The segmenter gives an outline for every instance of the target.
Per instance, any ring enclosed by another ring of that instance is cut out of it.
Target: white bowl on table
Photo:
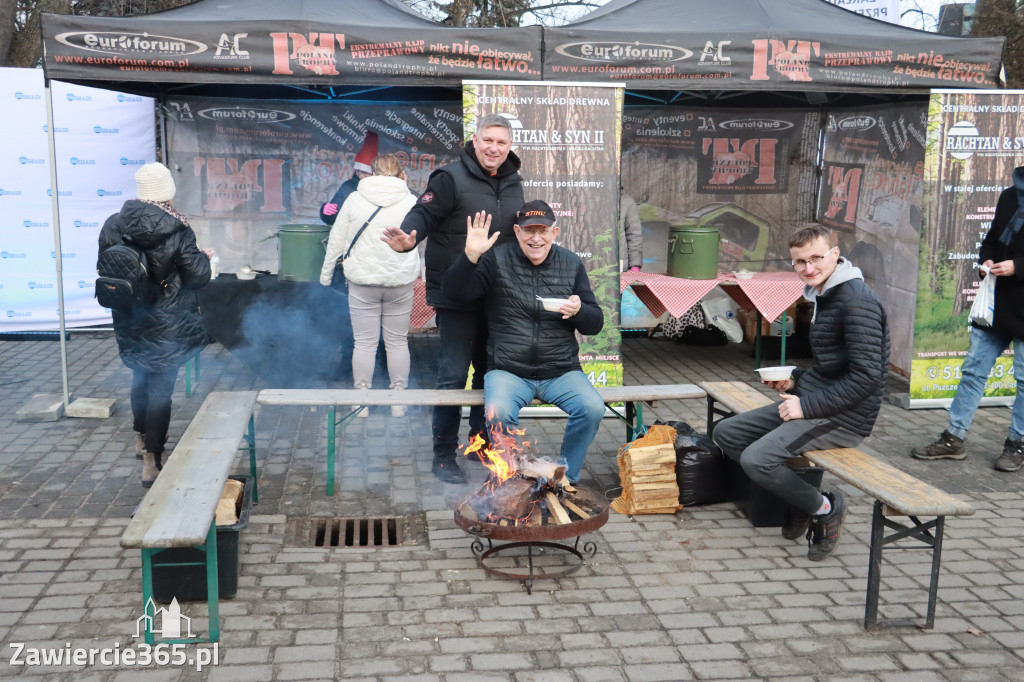
[[[783,381],[791,378],[793,371],[797,366],[775,366],[771,367],[765,367],[754,370],[759,373],[760,377],[763,381]]]
[[[752,278],[755,273],[748,271],[735,271],[733,274],[737,280],[748,280]]]
[[[243,266],[236,274],[237,279],[242,280],[251,280],[255,279],[257,273],[248,266]]]
[[[566,298],[553,298],[537,297],[541,302],[544,310],[552,312],[560,312],[562,306],[570,303],[570,300]]]

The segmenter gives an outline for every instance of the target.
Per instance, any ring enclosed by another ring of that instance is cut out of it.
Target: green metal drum
[[[707,280],[716,278],[718,273],[718,255],[720,234],[717,227],[698,225],[676,225],[669,228],[669,240],[667,274],[675,277]]]
[[[279,241],[279,262],[278,277],[280,281],[313,282],[318,281],[326,253],[326,245],[331,227],[327,225],[299,224],[281,225],[277,234]]]

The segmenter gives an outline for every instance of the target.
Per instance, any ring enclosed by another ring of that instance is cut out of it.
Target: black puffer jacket
[[[521,165],[519,158],[511,151],[493,176],[487,174],[477,161],[472,141],[462,150],[459,160],[437,170],[431,176],[424,194],[407,215],[401,226],[406,233],[417,232],[417,242],[429,237],[425,254],[426,282],[426,297],[428,304],[435,308],[475,309],[478,305],[461,303],[441,294],[441,285],[445,272],[463,252],[465,247],[467,218],[482,210],[492,215],[491,232],[500,232],[498,244],[515,240],[514,227],[517,213],[524,203],[521,177],[518,172]]]
[[[210,278],[210,259],[198,249],[194,232],[191,228],[157,204],[136,200],[128,200],[119,212],[107,218],[99,237],[99,252],[125,240],[143,250],[147,256],[152,280],[164,284],[154,304],[147,306],[137,306],[129,313],[113,312],[114,329],[122,362],[131,369],[160,370],[176,367],[204,345],[207,338],[200,314],[196,290],[206,285]]]
[[[575,253],[555,245],[541,265],[533,265],[523,253],[518,243],[508,243],[491,248],[473,265],[466,256],[460,257],[445,274],[442,288],[445,296],[459,302],[484,298],[488,327],[488,368],[503,370],[524,378],[535,380],[551,379],[581,368],[576,332],[587,335],[597,334],[603,328],[603,312],[595,298],[583,263]],[[580,296],[581,310],[566,321],[559,312],[545,311],[537,297],[567,298],[574,294]]]
[[[863,280],[858,270],[843,259],[816,300],[816,309],[809,335],[810,345],[817,363],[808,369],[794,372],[796,384],[792,393],[799,396],[801,409],[806,419],[827,419],[848,430],[865,437],[870,434],[879,412],[889,363],[889,328],[884,308],[875,294]],[[829,286],[838,273],[841,283]]]
[[[1005,189],[998,199],[994,220],[980,248],[978,262],[983,263],[988,260],[998,263],[1007,260],[1013,260],[1015,275],[996,277],[994,323],[991,328],[981,327],[986,330],[1008,335],[1015,339],[1024,339],[1024,228],[1015,235],[1006,235],[1010,243],[1004,243],[1000,238],[1009,227],[1020,204],[1019,196],[1024,194],[1024,167],[1017,167],[1013,173],[1014,186]]]

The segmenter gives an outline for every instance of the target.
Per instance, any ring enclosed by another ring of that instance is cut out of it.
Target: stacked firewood
[[[620,497],[610,503],[613,510],[624,514],[670,514],[679,510],[679,490],[675,472],[676,456],[674,446],[676,431],[671,427],[663,425],[654,425],[645,436],[624,446],[619,452],[617,459],[623,491]]]

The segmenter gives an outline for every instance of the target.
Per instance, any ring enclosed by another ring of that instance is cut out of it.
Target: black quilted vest
[[[456,206],[452,214],[431,229],[425,255],[426,277],[426,296],[428,304],[436,308],[477,309],[478,303],[453,302],[441,295],[441,282],[448,267],[464,252],[467,218],[482,210],[492,215],[491,231],[500,231],[499,244],[515,239],[513,227],[517,213],[524,203],[521,176],[517,173],[521,162],[511,151],[495,177],[488,177],[475,159],[471,141],[461,153],[459,160],[434,172],[450,174],[456,189]]]
[[[568,298],[572,293],[580,261],[577,255],[555,244],[544,263],[536,267],[527,259],[517,242],[494,247],[496,262],[496,279],[487,297],[488,339],[488,369],[501,369],[528,379],[550,379],[581,368],[578,357],[579,349],[574,326],[559,313],[544,311],[536,296]]]

